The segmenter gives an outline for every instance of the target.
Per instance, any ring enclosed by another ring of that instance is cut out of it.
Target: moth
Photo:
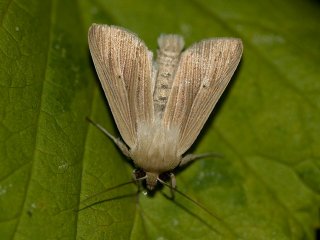
[[[173,34],[161,35],[158,39],[159,47],[156,60],[153,62],[153,54],[136,35],[121,27],[97,24],[93,24],[90,28],[88,33],[89,47],[96,70],[114,118],[115,122],[123,140],[114,137],[99,125],[95,124],[111,138],[125,156],[133,160],[134,164],[141,169],[133,176],[138,180],[145,179],[147,188],[153,190],[158,182],[164,183],[161,177],[164,174],[169,173],[172,188],[176,186],[173,170],[190,162],[208,155],[206,154],[184,154],[193,144],[231,78],[241,58],[243,47],[241,40],[236,38],[213,38],[204,40],[194,44],[183,52],[184,40],[182,36]]]

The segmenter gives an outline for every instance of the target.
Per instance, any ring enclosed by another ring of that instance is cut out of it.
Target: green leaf
[[[315,1],[211,1],[205,0],[179,1],[116,1],[94,0],[72,1],[2,0],[0,6],[0,239],[315,239],[315,232],[320,225],[319,215],[320,199],[320,104],[319,97],[320,27],[319,4]],[[164,196],[170,192],[165,187],[153,195],[136,194],[136,185],[127,185],[96,195],[104,190],[130,180],[133,167],[108,138],[84,120],[88,116],[102,125],[115,136],[119,136],[93,67],[87,44],[87,29],[94,22],[122,26],[138,34],[150,49],[156,50],[156,38],[161,33],[178,33],[184,36],[187,46],[204,38],[228,36],[243,38],[244,54],[235,76],[190,152],[213,152],[224,154],[222,158],[202,159],[176,173],[178,189],[203,206],[205,210],[177,193],[174,202]]]

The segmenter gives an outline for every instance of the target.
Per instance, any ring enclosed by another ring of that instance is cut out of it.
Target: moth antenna
[[[125,182],[111,187],[106,189],[91,196],[81,201],[80,204],[84,203],[85,202],[98,196],[99,195],[107,192],[118,188],[129,184],[137,182],[134,180],[130,180],[132,181]],[[87,208],[87,206],[84,207],[78,210],[80,211]]]
[[[136,193],[130,193],[132,194],[127,194],[118,196],[103,200],[98,201],[91,204],[85,206],[77,210],[77,212],[79,212],[86,209],[98,204],[102,204],[100,203],[111,201],[120,199],[130,197],[132,197],[136,195]]]
[[[210,215],[217,219],[217,220],[221,221],[223,220],[214,214],[201,204],[190,197],[182,192],[175,188],[172,188],[171,185],[167,184],[167,183],[160,179],[157,180],[165,186],[169,188],[173,191],[179,194],[187,199],[194,204],[199,207]]]
[[[80,204],[85,202],[98,196],[99,195],[107,192],[118,188],[132,183],[136,184],[138,187],[138,191],[136,192],[140,192],[140,185],[136,183],[139,182],[140,182],[145,179],[146,179],[146,176],[140,178],[136,178],[134,174],[133,175],[133,179],[130,181],[119,184],[106,189],[91,196],[83,200]],[[86,206],[80,209],[78,210],[80,211],[87,208],[89,206]],[[100,203],[102,201],[100,201],[96,203]],[[127,196],[131,196],[129,195],[124,195]],[[114,199],[116,199],[115,197]]]

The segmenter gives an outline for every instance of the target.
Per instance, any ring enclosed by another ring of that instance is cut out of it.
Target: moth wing
[[[89,45],[90,50],[97,73],[111,109],[116,124],[123,139],[131,149],[136,143],[137,122],[148,122],[153,120],[152,81],[151,83],[152,67],[152,54],[138,37],[124,29],[118,27],[105,25],[93,24],[90,28],[88,33]]]
[[[172,88],[163,118],[164,124],[169,128],[179,128],[180,135],[178,147],[178,154],[182,155],[185,151],[189,149],[199,134],[202,128],[231,78],[240,60],[242,53],[242,43],[240,39],[224,38],[213,39],[205,40],[195,44],[182,53],[178,67],[175,76]]]

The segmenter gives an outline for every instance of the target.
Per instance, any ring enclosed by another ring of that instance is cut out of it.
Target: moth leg
[[[89,118],[87,117],[86,119],[92,124],[100,130],[105,134],[114,142],[124,155],[130,158],[130,152],[128,148],[123,141],[120,140],[122,139],[116,138],[110,134],[107,130],[103,128],[100,124],[96,123]]]
[[[169,174],[170,178],[170,185],[165,182],[165,181],[158,177],[157,180],[158,181],[164,185],[170,188],[170,194],[171,192],[170,196],[171,195],[170,197],[165,194],[164,194],[167,198],[172,199],[174,199],[174,191],[176,191],[176,182],[175,175],[172,173]]]
[[[132,177],[136,186],[137,186],[137,197],[136,201],[138,202],[138,194],[140,193],[141,187],[141,180],[140,182],[136,175],[136,170],[133,170],[132,175]]]
[[[171,183],[170,185],[171,199],[174,199],[174,191],[176,187],[176,179],[174,174],[172,173],[170,173],[170,183]]]
[[[213,157],[222,157],[222,155],[214,153],[204,153],[202,154],[188,154],[182,158],[180,163],[179,166],[183,166],[195,160],[204,158],[212,156]]]
[[[133,180],[137,187],[136,202],[137,205],[139,205],[139,193],[141,192],[142,184],[142,180],[146,179],[146,176],[144,172],[138,169],[134,169],[136,170],[133,170],[132,175]]]
[[[142,180],[146,179],[147,177],[144,171],[140,169],[134,169],[132,173],[132,177],[135,183],[138,187],[138,193],[140,192],[141,184],[142,184]]]

